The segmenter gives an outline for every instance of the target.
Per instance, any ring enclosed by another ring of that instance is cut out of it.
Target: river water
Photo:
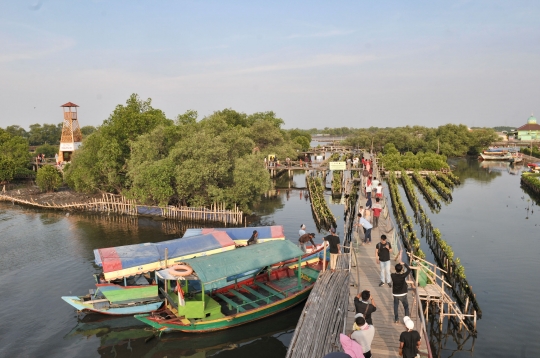
[[[179,237],[184,227],[165,222],[122,217],[73,214],[41,211],[0,203],[0,357],[211,357],[284,357],[302,307],[298,307],[270,318],[225,331],[200,335],[174,333],[151,339],[152,332],[132,318],[110,318],[91,315],[78,317],[73,309],[61,300],[59,296],[83,294],[94,285],[92,274],[99,271],[93,262],[93,248],[145,242],[154,242]],[[478,323],[478,338],[474,340],[466,335],[445,331],[440,347],[434,338],[436,351],[443,357],[535,357],[540,350],[540,342],[535,338],[540,330],[540,313],[536,307],[536,300],[540,293],[536,271],[540,254],[540,202],[531,198],[519,185],[519,170],[503,166],[482,167],[474,160],[451,160],[463,183],[453,191],[453,202],[443,206],[439,213],[429,213],[430,218],[460,258],[483,312],[483,317]],[[297,172],[291,179],[286,176],[277,179],[276,188],[255,209],[259,216],[253,225],[274,224],[284,225],[287,237],[295,242],[300,224],[306,224],[309,233],[316,231],[305,190],[304,175]],[[331,207],[338,220],[338,228],[343,221],[343,206],[332,202]],[[323,235],[318,233],[315,241],[320,242]],[[429,247],[425,243],[423,249],[429,255]]]

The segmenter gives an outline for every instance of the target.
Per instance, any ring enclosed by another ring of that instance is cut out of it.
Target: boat
[[[245,245],[255,229],[258,233],[258,241],[259,243],[276,240],[284,240],[285,238],[284,230],[283,226],[274,225],[274,226],[245,227],[241,228],[195,228],[187,229],[183,236],[185,238],[203,235],[216,232],[225,232],[233,241],[234,239],[236,246]]]
[[[208,234],[182,239],[177,239],[154,243],[146,243],[99,249],[94,250],[95,262],[103,268],[103,277],[106,282],[102,282],[98,276],[94,274],[97,289],[91,289],[88,294],[81,296],[63,296],[62,299],[79,311],[99,313],[113,315],[130,315],[155,311],[162,305],[163,301],[150,273],[172,266],[181,261],[198,256],[206,256],[235,249],[236,244],[225,232],[217,231]]]
[[[226,329],[247,323],[270,316],[299,304],[307,298],[317,279],[322,266],[321,260],[303,267],[300,263],[303,252],[289,240],[272,241],[214,255],[210,257],[198,257],[184,261],[184,264],[193,271],[189,276],[177,277],[169,270],[161,270],[155,273],[161,293],[165,296],[165,304],[163,308],[152,313],[136,315],[135,318],[162,332],[174,331],[193,332],[207,332]],[[289,260],[296,258],[296,267],[285,266],[279,269],[265,270],[254,275],[240,284],[236,283],[220,288],[220,283],[230,280],[239,274],[275,263]],[[194,292],[189,290],[189,281],[199,281],[202,289]]]
[[[503,152],[502,153],[510,152],[512,153],[519,152],[520,148],[516,146],[511,146],[513,147],[490,147],[486,150],[483,152],[488,154],[491,153]]]
[[[494,153],[492,154],[480,153],[480,158],[484,160],[491,160],[508,161],[513,160],[513,157],[511,153],[505,152],[507,153]]]
[[[154,285],[127,287],[116,285],[102,285],[96,290],[90,290],[90,293],[84,296],[63,296],[62,299],[79,311],[83,311],[99,313],[111,315],[131,315],[155,311],[161,307],[163,303],[163,299],[158,295],[158,287]]]
[[[165,268],[187,259],[200,256],[206,256],[235,249],[236,243],[225,232],[219,231],[213,232],[192,237],[169,240],[156,243],[145,243],[98,249],[94,250],[95,261],[97,265],[102,267],[105,280],[110,282],[116,280],[123,279],[126,286],[126,278],[135,276]]]
[[[169,267],[190,258],[201,256],[207,256],[226,251],[233,250],[236,246],[240,246],[246,235],[246,228],[232,229],[201,229],[205,232],[196,232],[200,235],[189,235],[181,239],[171,240],[153,244],[149,243],[130,245],[94,250],[95,260],[98,265],[103,267],[104,278],[110,282],[100,284],[98,275],[94,275],[97,289],[91,290],[85,296],[63,296],[62,299],[79,311],[99,313],[113,315],[130,315],[155,311],[161,306],[163,299],[159,294],[151,276],[145,274]],[[270,227],[257,227],[258,231],[262,233],[265,242],[276,240],[284,240],[283,226],[272,226]],[[302,265],[313,263],[323,256],[323,244],[315,247],[308,246],[307,251],[302,257]],[[259,267],[252,270],[240,273],[235,278],[236,282],[242,282],[265,267]],[[275,262],[271,268],[278,268],[291,262],[290,260],[285,262]],[[228,231],[239,241],[234,241],[227,235]],[[251,235],[253,228],[247,228]],[[194,289],[198,289],[197,283],[194,283]],[[221,284],[228,285],[229,281]]]

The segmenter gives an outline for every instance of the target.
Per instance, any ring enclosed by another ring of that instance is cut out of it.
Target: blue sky
[[[202,117],[220,109],[229,108],[248,113],[272,110],[286,122],[286,128],[395,126],[410,125],[436,126],[448,123],[462,123],[470,126],[523,125],[531,112],[540,112],[540,1],[254,1],[20,1],[0,2],[0,127],[15,124],[25,127],[33,123],[59,123],[62,119],[60,105],[69,101],[78,104],[81,125],[98,125],[133,93],[152,98],[154,107],[162,109],[170,119],[190,109],[197,110]]]

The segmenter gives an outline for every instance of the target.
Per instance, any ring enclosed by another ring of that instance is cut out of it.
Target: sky
[[[119,104],[124,104],[133,92],[143,99],[151,98],[153,107],[162,109],[170,120],[190,109],[198,111],[199,119],[225,107],[246,113],[273,111],[285,121],[285,128],[364,127],[392,127],[408,125],[437,126],[449,123],[461,123],[470,126],[521,126],[534,111],[540,113],[540,1],[444,1],[440,0],[354,1],[74,1],[17,0],[0,2],[0,128],[15,124],[27,128],[32,123],[61,123],[63,116],[59,106],[69,101],[79,104],[79,125],[100,125]]]

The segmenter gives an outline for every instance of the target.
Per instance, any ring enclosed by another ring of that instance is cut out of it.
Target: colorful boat
[[[186,238],[182,238],[154,243],[146,243],[98,249],[94,250],[95,261],[97,265],[102,267],[104,276],[106,281],[116,280],[138,275],[166,268],[178,262],[194,257],[210,255],[235,249],[236,243],[225,232],[219,231]]]
[[[89,290],[89,294],[82,296],[63,296],[62,299],[79,311],[99,313],[113,315],[130,315],[151,312],[158,309],[163,304],[163,298],[159,294],[157,286],[151,284],[153,279],[149,274],[145,278],[143,274],[151,273],[171,266],[186,259],[201,256],[206,256],[235,249],[236,244],[225,232],[218,231],[194,237],[170,240],[157,243],[146,243],[99,249],[94,250],[95,262],[103,268],[104,279],[109,282],[101,282],[95,275],[97,289]]]
[[[503,153],[491,153],[493,154],[480,153],[480,155],[481,159],[486,160],[491,160],[508,161],[513,160],[513,157],[511,153],[507,152]]]
[[[169,270],[162,270],[155,273],[159,285],[164,284],[160,291],[166,297],[164,308],[149,314],[138,315],[134,317],[160,331],[208,332],[230,328],[270,316],[294,306],[306,299],[314,285],[322,266],[320,261],[305,266],[299,265],[303,252],[294,244],[286,240],[268,242],[214,255],[210,257],[200,257],[184,261],[185,264],[194,270],[190,276],[180,278],[172,275]],[[240,283],[236,282],[236,276],[261,267],[270,266],[274,263],[286,261],[297,258],[296,264],[257,273]],[[199,281],[202,289],[194,292],[189,290],[189,281]],[[233,280],[234,284],[223,287],[219,284]]]
[[[163,303],[163,299],[158,295],[158,287],[154,285],[127,287],[112,284],[110,285],[102,285],[94,292],[92,292],[85,296],[63,296],[62,299],[79,311],[83,311],[99,313],[111,315],[131,315],[150,312],[154,311],[160,308]]]
[[[184,238],[209,234],[215,232],[225,232],[231,239],[235,241],[236,245],[245,245],[255,229],[258,233],[258,241],[259,243],[276,240],[285,240],[284,227],[275,225],[273,226],[250,227],[236,228],[197,228],[187,229],[183,237]]]

